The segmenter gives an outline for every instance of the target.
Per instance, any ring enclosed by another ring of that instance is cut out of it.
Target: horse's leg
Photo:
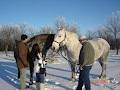
[[[74,81],[76,80],[76,77],[75,66],[74,64],[70,63],[72,73],[71,76],[71,80]]]
[[[106,79],[106,61],[105,63],[104,59],[100,58],[102,59],[99,59],[99,62],[102,68],[102,70],[101,74],[99,78],[102,79]]]
[[[100,78],[106,79],[106,70],[107,58],[109,53],[109,49],[107,52],[105,52],[101,58],[101,60],[99,60],[100,64],[102,68],[102,72],[101,73]]]

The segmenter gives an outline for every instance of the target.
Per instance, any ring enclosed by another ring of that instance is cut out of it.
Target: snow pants
[[[26,90],[26,82],[25,84],[26,80],[26,68],[22,68],[24,69],[20,69],[20,90]]]

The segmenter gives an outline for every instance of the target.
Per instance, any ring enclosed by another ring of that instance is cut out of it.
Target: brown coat
[[[19,68],[20,69],[28,67],[28,63],[29,65],[28,60],[29,49],[27,45],[28,44],[23,43],[25,42],[19,41],[16,43],[16,47],[17,59],[17,64]]]

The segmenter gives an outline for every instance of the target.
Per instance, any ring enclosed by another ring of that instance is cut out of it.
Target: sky
[[[54,25],[57,17],[62,16],[65,18],[66,22],[70,24],[75,23],[80,27],[80,33],[83,34],[87,33],[88,30],[93,30],[97,28],[99,26],[106,23],[108,16],[109,18],[112,14],[112,13],[120,10],[120,0],[0,0],[0,24],[15,24],[26,23],[34,26],[35,27],[39,27],[37,28],[47,25]]]

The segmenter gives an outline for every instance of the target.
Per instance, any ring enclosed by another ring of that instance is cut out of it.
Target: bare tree
[[[57,30],[65,28],[67,30],[78,34],[79,36],[80,34],[79,30],[80,32],[79,27],[77,23],[73,23],[71,24],[67,23],[64,17],[62,16],[58,16],[60,17],[57,17],[55,24],[55,25],[57,29]]]
[[[8,54],[7,53],[9,45],[10,45],[11,40],[11,36],[13,32],[13,30],[11,26],[9,25],[3,25],[1,29],[1,36],[2,34],[1,38],[4,40],[5,52],[7,56]]]
[[[54,29],[48,25],[47,25],[43,27],[42,26],[39,33],[42,34],[50,34],[55,33]]]
[[[14,46],[15,40],[19,40],[20,38],[21,33],[19,29],[19,26],[14,24],[14,25],[9,24],[7,25],[2,25],[0,29],[0,38],[2,45],[0,48],[2,48],[2,50],[5,50],[7,56],[7,52],[9,48],[10,51],[11,49],[12,51]]]
[[[98,28],[97,31],[97,36],[101,38],[103,38],[107,40],[108,40],[111,35],[111,33],[104,27],[102,26]]]
[[[116,54],[118,54],[119,49],[119,45],[120,33],[120,12],[119,11],[114,13],[113,14],[108,20],[107,24],[105,25],[106,29],[108,29],[110,31],[114,38],[116,50],[117,50]]]
[[[35,32],[35,29],[31,27],[29,27],[28,33],[31,37],[32,36],[36,35],[37,32]]]
[[[56,18],[56,20],[55,25],[57,29],[61,29],[66,28],[66,30],[68,26],[66,22],[64,17],[62,16],[60,16]]]
[[[72,23],[74,24],[69,25],[68,30],[72,32],[77,33],[80,37],[80,32],[79,27],[76,23]]]
[[[24,32],[24,34],[27,33],[27,24],[19,24],[19,28],[21,32],[22,35]]]
[[[86,36],[88,39],[92,39],[96,37],[96,32],[94,32],[90,30],[88,30],[86,34]]]
[[[114,45],[113,40],[114,42],[113,38],[114,38],[110,31],[103,26],[102,26],[98,28],[96,34],[97,32],[97,37],[98,37],[105,39],[110,45],[112,50],[113,48],[114,50]]]

